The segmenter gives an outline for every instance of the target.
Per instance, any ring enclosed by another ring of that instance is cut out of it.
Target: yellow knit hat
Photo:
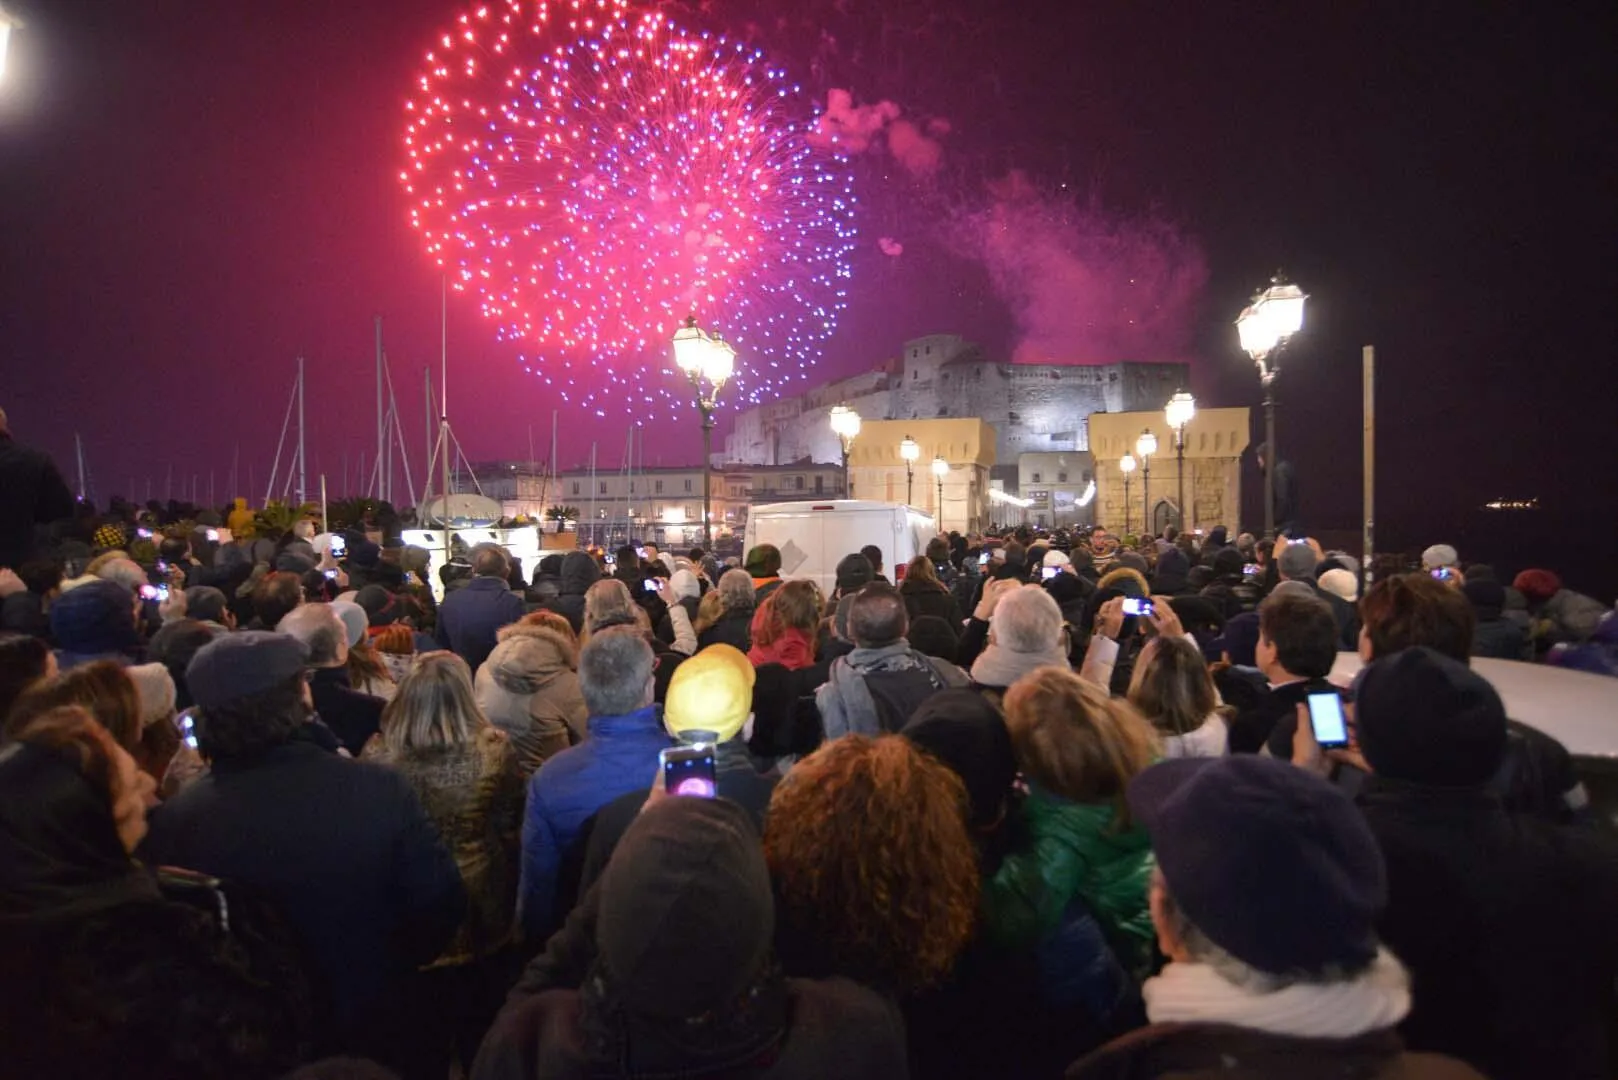
[[[671,734],[700,730],[714,733],[720,742],[734,738],[741,730],[752,710],[752,692],[755,679],[754,668],[745,655],[732,646],[720,643],[708,646],[680,663],[669,683],[664,706],[664,724]]]

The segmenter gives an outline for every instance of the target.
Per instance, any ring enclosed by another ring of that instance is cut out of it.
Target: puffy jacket
[[[544,627],[519,624],[502,630],[502,639],[476,674],[474,690],[478,704],[490,721],[509,735],[524,779],[530,776],[548,759],[585,738],[587,713],[576,673],[577,654],[575,645],[560,633]]]
[[[1095,916],[1124,965],[1136,974],[1147,968],[1155,935],[1147,906],[1148,883],[1153,862],[1148,836],[1140,827],[1118,828],[1111,804],[1079,804],[1041,790],[1036,785],[1020,806],[1028,839],[1022,847],[1009,853],[984,889],[985,918],[990,939],[1007,947],[1024,948],[1034,945],[1058,928],[1069,903],[1078,897]]]
[[[585,822],[603,806],[629,791],[650,787],[656,773],[659,751],[673,744],[662,723],[659,707],[652,705],[627,715],[592,717],[588,720],[589,739],[547,760],[530,781],[522,834],[522,858],[519,902],[522,924],[530,939],[540,939],[552,929],[561,862],[579,838]]]

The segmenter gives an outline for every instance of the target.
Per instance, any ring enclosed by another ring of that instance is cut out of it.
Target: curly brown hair
[[[775,790],[767,817],[764,842],[781,919],[827,949],[837,972],[905,994],[934,985],[947,974],[972,933],[978,905],[979,871],[967,820],[967,795],[958,775],[899,736],[847,736],[831,741],[797,764]]]
[[[127,751],[135,756],[141,743],[142,725],[140,701],[134,682],[116,662],[103,660],[79,666],[61,674],[52,681],[35,684],[19,696],[6,720],[7,734],[13,734],[41,715],[56,709],[72,706],[83,707]]]

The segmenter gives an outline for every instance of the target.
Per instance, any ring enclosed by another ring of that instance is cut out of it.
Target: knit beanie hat
[[[143,728],[172,717],[176,709],[177,692],[174,680],[165,665],[160,662],[128,666],[125,670],[135,684],[140,704],[141,723]]]
[[[856,592],[875,579],[875,572],[869,560],[862,554],[857,552],[845,556],[837,563],[835,574],[835,588],[842,595],[848,595]]]
[[[933,694],[919,706],[900,734],[944,764],[961,778],[968,792],[971,824],[981,827],[992,826],[999,818],[1017,775],[1017,764],[1010,734],[998,710],[981,694],[971,689],[949,689]]]
[[[1358,681],[1355,718],[1360,748],[1378,776],[1438,787],[1468,787],[1486,784],[1497,773],[1507,744],[1507,720],[1504,705],[1491,684],[1464,665],[1425,646],[1401,650],[1370,665]]]

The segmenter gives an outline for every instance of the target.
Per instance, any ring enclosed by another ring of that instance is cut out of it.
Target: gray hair
[[[138,564],[129,558],[117,558],[109,561],[100,567],[97,575],[100,579],[113,581],[126,587],[133,593],[138,593],[141,588],[149,583],[147,572]]]
[[[720,575],[717,587],[726,611],[731,612],[750,610],[755,606],[755,595],[751,577],[744,569],[732,568]]]
[[[310,603],[300,605],[284,616],[275,627],[276,632],[288,635],[304,643],[309,650],[308,664],[317,667],[330,666],[337,663],[346,646],[347,630],[339,615],[325,603]]]
[[[636,612],[638,608],[625,583],[615,578],[603,578],[592,585],[586,590],[583,620],[584,633],[589,634],[610,626],[637,624]]]
[[[992,619],[996,642],[1000,647],[1015,653],[1043,653],[1060,647],[1063,618],[1059,605],[1042,586],[1026,585],[1009,592],[996,604]]]
[[[864,648],[881,647],[903,638],[908,629],[907,609],[897,589],[880,583],[863,586],[855,595],[848,613],[848,632],[857,646]]]
[[[1285,546],[1281,551],[1278,558],[1279,569],[1282,576],[1290,580],[1312,580],[1319,560],[1314,551],[1307,543],[1293,543]]]
[[[578,673],[582,694],[590,716],[619,716],[644,708],[653,701],[653,677],[654,655],[638,626],[613,626],[594,634],[581,652]]]
[[[1192,961],[1205,964],[1224,980],[1237,988],[1256,994],[1269,994],[1294,985],[1327,985],[1352,981],[1362,976],[1375,960],[1353,968],[1335,963],[1314,971],[1297,970],[1281,973],[1264,971],[1236,957],[1215,942],[1193,923],[1175,901],[1160,870],[1154,870],[1153,882],[1161,891],[1161,905],[1164,918]]]
[[[510,557],[507,551],[499,545],[491,542],[483,542],[474,546],[468,555],[474,575],[504,578],[508,576],[511,568]]]

